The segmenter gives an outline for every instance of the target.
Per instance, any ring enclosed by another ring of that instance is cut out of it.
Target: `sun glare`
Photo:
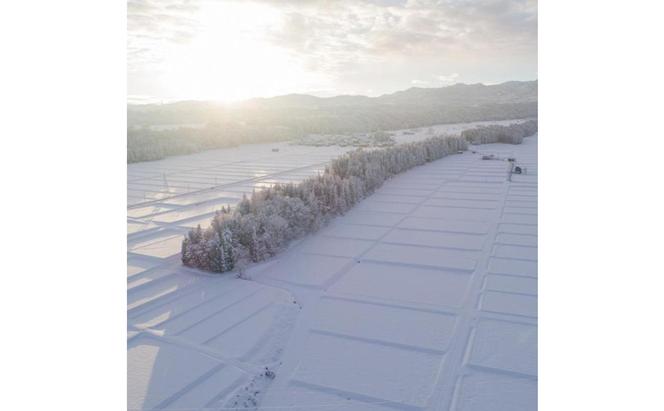
[[[281,25],[281,15],[270,6],[237,2],[209,2],[200,12],[200,29],[194,38],[186,44],[176,46],[168,53],[168,57],[164,64],[164,81],[174,94],[202,100],[212,100],[231,102],[257,96],[268,96],[284,93],[297,87],[306,75],[288,52],[270,42],[270,33]]]

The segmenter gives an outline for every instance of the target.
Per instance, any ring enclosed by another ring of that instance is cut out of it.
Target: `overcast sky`
[[[190,99],[230,101],[292,93],[307,93],[322,96],[342,94],[360,94],[374,96],[412,87],[438,87],[459,82],[489,84],[512,80],[532,80],[537,78],[537,1],[531,0],[267,0],[129,0],[128,7],[128,93],[130,102],[167,101]]]

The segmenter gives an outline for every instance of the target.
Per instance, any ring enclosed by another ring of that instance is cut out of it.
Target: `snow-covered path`
[[[228,275],[207,275],[183,268],[178,261],[180,241],[186,228],[206,219],[219,204],[216,198],[205,204],[208,193],[198,193],[192,206],[187,195],[131,208],[129,245],[128,298],[128,388],[130,409],[211,409],[252,407],[258,402],[263,409],[410,410],[531,410],[537,407],[537,137],[529,137],[520,145],[483,145],[474,153],[457,154],[412,170],[387,182],[379,191],[319,233],[300,242],[276,258],[247,272],[253,281],[240,280]],[[507,162],[481,160],[481,151],[515,158],[529,173],[507,180]],[[335,153],[329,152],[301,163],[306,171]],[[289,160],[271,161],[271,172],[279,174]],[[273,380],[264,376],[265,366],[277,373]]]

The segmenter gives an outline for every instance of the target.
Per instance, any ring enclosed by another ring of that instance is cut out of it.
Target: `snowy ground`
[[[344,149],[334,147],[316,148],[269,144],[214,151],[129,166],[129,190],[146,193],[130,199],[128,230],[128,408],[186,410],[263,407],[302,410],[531,410],[537,407],[537,137],[529,137],[521,145],[485,145],[409,171],[386,183],[379,191],[319,233],[293,245],[287,252],[248,271],[251,281],[237,279],[230,275],[210,275],[183,268],[178,260],[182,233],[199,222],[208,223],[211,213],[222,204],[231,204],[254,186],[278,180],[300,179],[320,168]],[[481,159],[482,152],[516,158],[529,174],[515,175],[507,182],[507,162]],[[277,374],[274,380],[265,375],[266,367]]]
[[[163,160],[128,164],[128,204],[131,210],[141,205],[162,204],[164,210],[178,206],[189,205],[205,201],[216,200],[223,204],[236,202],[236,198],[266,184],[281,182],[297,181],[322,169],[325,163],[354,147],[314,147],[293,145],[284,142],[249,145],[226,149],[212,150],[190,155],[171,157]],[[466,129],[489,124],[506,125],[527,120],[506,120],[481,122],[435,125],[431,127],[403,130],[396,130],[391,132],[398,143],[420,140],[442,134],[457,134]],[[151,210],[132,210],[128,217],[141,217],[153,214]],[[228,192],[227,196],[222,195],[221,188]]]
[[[440,135],[457,135],[464,130],[486,125],[508,125],[528,121],[528,119],[523,119],[519,120],[482,121],[476,122],[442,124],[417,128],[394,130],[387,132],[392,140],[392,144],[407,142],[417,141]],[[311,146],[327,146],[331,145],[354,146],[376,146],[378,147],[391,145],[379,140],[378,145],[372,136],[375,133],[367,132],[358,132],[360,133],[340,134],[312,134],[300,139],[293,140],[292,144],[299,144]]]
[[[456,135],[464,130],[481,126],[492,125],[508,125],[516,123],[520,123],[530,120],[528,119],[524,119],[520,120],[483,121],[476,122],[458,123],[434,125],[430,127],[425,127],[410,129],[397,130],[392,132],[397,143],[422,140],[437,135]]]
[[[251,193],[253,189],[277,182],[298,181],[322,169],[327,162],[352,148],[291,146],[286,143],[274,143],[241,146],[234,148],[212,150],[190,155],[170,157],[162,160],[128,164],[128,196],[129,216],[138,218],[154,214],[152,209],[142,209],[138,206],[146,206],[158,203],[165,210],[213,200],[221,204],[232,203],[244,193]]]

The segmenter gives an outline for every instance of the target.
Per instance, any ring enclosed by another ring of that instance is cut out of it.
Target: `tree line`
[[[380,131],[426,127],[438,124],[530,118],[537,115],[537,103],[487,104],[475,107],[439,106],[397,106],[385,105],[366,107],[335,107],[320,109],[291,108],[244,110],[239,109],[218,115],[219,120],[209,121],[204,117],[187,118],[183,121],[201,120],[204,127],[179,126],[168,130],[158,130],[136,121],[127,131],[127,158],[129,163],[160,159],[168,156],[194,153],[206,150],[230,147],[240,144],[275,142],[304,138],[312,134],[337,134],[368,133]]]
[[[449,154],[464,150],[468,147],[466,140],[458,136],[442,136],[388,148],[373,150],[357,150],[343,155],[332,161],[322,174],[310,177],[297,184],[280,184],[255,192],[249,197],[245,196],[234,209],[224,208],[216,213],[209,228],[203,229],[199,226],[188,233],[182,244],[182,262],[186,266],[214,272],[226,272],[248,263],[262,261],[276,254],[291,241],[318,230],[333,217],[343,214],[382,185],[384,181],[397,174],[419,165],[439,159]]]
[[[261,127],[230,123],[214,122],[201,127],[186,126],[160,130],[147,127],[132,127],[127,130],[127,163],[162,159],[169,156],[189,154],[207,150],[237,146],[241,144],[247,144],[282,141],[291,139],[296,136],[293,132],[282,127]]]
[[[460,135],[471,144],[483,144],[498,143],[521,144],[524,138],[532,135],[536,133],[538,129],[538,124],[537,120],[530,120],[525,122],[512,124],[507,126],[493,125],[480,126],[475,128],[462,131]]]
[[[280,184],[255,192],[249,197],[245,196],[235,208],[226,207],[217,212],[213,218],[210,227],[203,229],[199,226],[189,231],[183,240],[181,256],[183,265],[213,272],[228,272],[251,262],[260,262],[275,255],[292,241],[307,234],[316,232],[331,219],[348,211],[356,204],[379,188],[385,181],[395,175],[415,167],[467,149],[469,144],[503,143],[520,144],[524,137],[537,133],[537,120],[505,126],[491,125],[463,131],[459,136],[438,136],[419,141],[381,149],[366,150],[360,149],[342,155],[331,162],[322,174],[310,177],[298,183]]]

